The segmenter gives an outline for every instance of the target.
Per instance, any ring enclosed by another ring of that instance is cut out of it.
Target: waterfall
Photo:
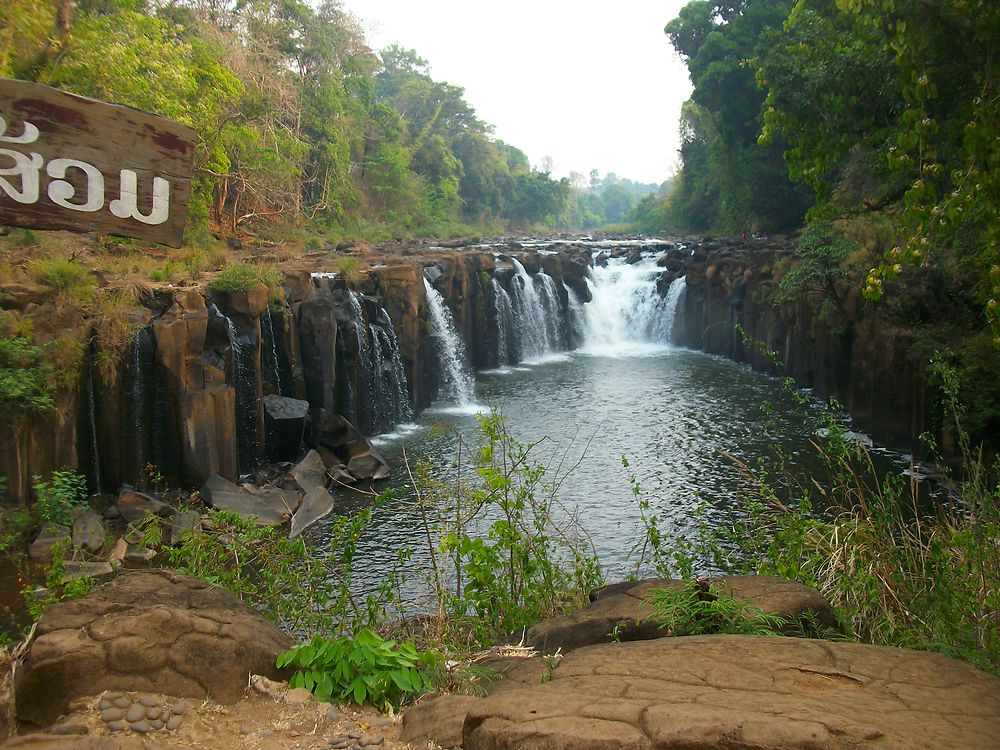
[[[241,340],[237,329],[231,318],[223,313],[213,301],[209,305],[211,313],[221,318],[226,323],[231,358],[230,383],[235,390],[238,463],[241,471],[250,471],[256,468],[260,460],[258,453],[257,396],[255,352],[249,351]]]
[[[358,363],[357,369],[358,387],[357,400],[352,404],[354,424],[365,434],[376,434],[380,431],[378,427],[378,404],[376,376],[372,354],[373,341],[370,341],[368,326],[365,321],[362,307],[357,296],[353,291],[349,291],[348,297],[351,310],[352,324],[355,334]]]
[[[568,301],[567,314],[568,344],[570,348],[578,348],[585,340],[586,335],[584,306],[575,292],[564,284],[565,289]]]
[[[88,413],[95,487],[95,494],[103,494],[101,470],[101,465],[98,442],[98,435],[96,415],[96,401],[94,385],[93,366],[92,361],[88,373]]]
[[[133,436],[125,450],[131,450],[131,479],[137,486],[141,486],[146,464],[150,462],[150,451],[152,442],[151,429],[154,423],[154,400],[150,389],[155,388],[152,368],[153,362],[151,337],[147,329],[143,328],[136,331],[132,343],[132,354],[130,366],[131,383],[127,405],[127,414]]]
[[[380,308],[379,319],[383,326],[381,332],[385,338],[389,356],[386,361],[388,377],[389,393],[393,404],[392,427],[413,417],[411,407],[405,369],[402,360],[397,338],[391,318],[385,308]]]
[[[264,317],[266,324],[266,331],[270,340],[271,364],[273,369],[274,385],[277,395],[283,395],[280,373],[280,366],[278,357],[277,340],[274,332],[272,311],[269,306]]]
[[[616,354],[629,349],[666,345],[670,342],[676,312],[684,287],[684,278],[673,281],[665,299],[658,294],[656,282],[661,272],[652,258],[630,265],[620,260],[610,260],[606,267],[591,268],[588,284],[593,296],[592,302],[583,305],[584,349],[595,352]]]
[[[424,282],[433,330],[432,335],[436,340],[446,395],[461,405],[470,405],[474,403],[474,386],[471,376],[464,368],[464,347],[455,329],[450,312],[446,306],[442,296],[425,278]]]
[[[541,283],[546,299],[545,303],[532,278],[518,259],[512,258],[515,275],[511,280],[511,298],[516,328],[519,334],[521,353],[522,358],[534,358],[552,352],[554,345],[551,335],[553,323],[549,318],[550,314],[547,308],[551,306],[548,283]],[[546,277],[551,282],[551,277]]]
[[[494,277],[491,281],[493,296],[497,342],[497,361],[500,366],[511,364],[517,361],[518,355],[516,348],[514,316],[511,299],[507,291]]]
[[[675,339],[674,330],[678,309],[686,291],[686,276],[682,276],[672,281],[664,300],[663,305],[665,309],[665,313],[661,328],[666,335],[666,340],[671,342]]]

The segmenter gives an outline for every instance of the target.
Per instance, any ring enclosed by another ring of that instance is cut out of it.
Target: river
[[[619,260],[593,270],[590,284],[593,300],[585,304],[573,303],[573,323],[581,345],[571,351],[539,350],[538,341],[528,341],[522,350],[534,355],[516,364],[474,374],[451,387],[455,398],[439,401],[413,422],[375,440],[395,469],[388,483],[396,498],[378,509],[363,542],[356,569],[361,588],[368,589],[392,564],[400,547],[414,551],[408,571],[413,593],[421,587],[412,581],[428,560],[426,533],[404,465],[426,462],[433,477],[454,481],[457,434],[467,448],[479,440],[477,414],[498,409],[507,420],[513,437],[525,444],[538,443],[531,455],[547,468],[547,479],[556,485],[561,514],[575,517],[592,545],[608,581],[618,579],[634,569],[633,550],[642,537],[642,524],[627,473],[633,473],[665,533],[692,539],[698,526],[693,509],[703,503],[711,526],[727,526],[742,513],[740,495],[746,484],[737,463],[775,466],[778,454],[788,456],[791,468],[814,472],[819,464],[810,443],[816,433],[819,407],[778,380],[724,359],[671,345],[670,338],[684,279],[676,281],[664,299],[654,292],[659,270],[652,258],[630,266]],[[369,500],[342,495],[341,511],[352,511]],[[327,542],[320,530],[310,537],[321,546]],[[467,455],[463,481],[470,482]],[[544,280],[536,289],[544,299]],[[622,465],[623,455],[631,465],[627,471]]]

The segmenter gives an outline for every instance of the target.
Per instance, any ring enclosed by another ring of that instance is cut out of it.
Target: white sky
[[[677,167],[678,121],[681,105],[691,92],[686,70],[662,31],[688,0],[503,0],[489,3],[478,0],[343,0],[343,6],[360,20],[371,47],[377,50],[394,43],[412,49],[429,62],[433,79],[464,87],[465,97],[480,118],[493,125],[497,137],[525,151],[534,166],[541,167],[545,156],[552,157],[555,177],[567,176],[572,170],[587,175],[592,168],[642,182],[662,183]]]

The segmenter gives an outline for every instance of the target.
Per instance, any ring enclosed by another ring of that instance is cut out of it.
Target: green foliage
[[[351,591],[352,565],[360,536],[371,520],[372,509],[368,508],[354,517],[334,516],[331,523],[329,552],[321,555],[309,552],[302,538],[288,539],[276,529],[260,526],[229,511],[215,511],[211,517],[212,533],[196,533],[163,550],[171,567],[228,590],[292,633],[298,634],[346,630],[353,621],[375,623],[382,611],[389,592],[384,588],[361,603],[355,601]],[[150,533],[157,533],[160,524],[155,519],[148,522],[154,526]]]
[[[38,261],[32,264],[30,268],[31,275],[38,283],[51,287],[57,304],[85,304],[92,300],[96,287],[95,279],[86,268],[71,260],[63,258],[57,258],[52,260]]]
[[[650,590],[646,598],[653,610],[658,623],[672,636],[686,636],[710,634],[737,634],[761,636],[782,636],[790,623],[787,619],[775,614],[765,612],[760,608],[726,594],[716,587],[694,580],[680,588],[662,588]]]
[[[46,374],[47,363],[42,349],[20,334],[0,335],[0,412],[15,418],[20,418],[32,413],[46,412],[54,407],[52,388]],[[10,314],[0,310],[0,331],[8,327]]]
[[[789,303],[810,296],[830,302],[843,313],[845,291],[838,283],[852,274],[847,262],[849,257],[856,250],[856,246],[841,235],[829,221],[813,221],[800,239],[797,254],[799,263],[780,279],[779,286],[774,298],[776,304]]]
[[[475,646],[492,643],[518,629],[585,604],[590,590],[601,583],[600,570],[592,548],[570,519],[563,518],[555,493],[557,479],[547,478],[545,467],[532,459],[533,445],[523,445],[511,435],[504,418],[495,411],[480,419],[481,443],[470,457],[464,456],[460,442],[456,469],[472,464],[473,479],[458,474],[454,482],[434,482],[425,470],[419,470],[415,485],[431,558],[431,583],[438,598],[438,639]]]
[[[757,143],[764,95],[758,90],[752,69],[747,64],[767,43],[768,34],[782,25],[794,3],[790,0],[733,3],[721,0],[693,0],[665,28],[668,39],[686,62],[694,88],[691,99],[684,107],[681,118],[681,153],[683,165],[668,203],[671,223],[682,230],[706,231],[710,229],[733,232],[763,229],[771,232],[796,226],[810,203],[809,192],[791,184],[782,159],[783,143]]]
[[[368,628],[360,628],[353,637],[327,638],[316,636],[308,643],[298,645],[278,656],[277,664],[278,668],[297,667],[288,685],[293,688],[302,687],[312,691],[318,701],[351,701],[360,705],[367,701],[383,710],[395,709],[430,688],[428,668],[436,662],[434,653],[418,651],[410,641],[398,645],[393,641],[387,641]]]
[[[33,621],[37,621],[43,612],[51,605],[63,601],[70,601],[81,598],[95,589],[100,584],[95,578],[87,576],[67,580],[66,557],[70,549],[70,543],[68,540],[54,545],[52,549],[52,560],[46,571],[44,587],[38,588],[27,586],[23,592],[28,612]]]
[[[70,525],[73,519],[72,514],[73,508],[86,504],[87,490],[86,477],[77,471],[70,469],[52,471],[48,481],[44,481],[38,476],[34,477],[33,487],[38,515],[42,523],[51,522],[63,525]]]
[[[283,294],[283,277],[280,269],[275,266],[264,264],[231,263],[225,266],[216,276],[209,285],[211,290],[232,293],[243,293],[251,291],[261,285],[267,286],[272,298],[281,299]]]

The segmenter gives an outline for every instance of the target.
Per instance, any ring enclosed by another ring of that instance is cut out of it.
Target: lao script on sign
[[[192,173],[196,133],[184,125],[128,107],[104,103],[34,83],[0,78],[0,225],[105,233],[155,241],[176,247],[181,245]]]

